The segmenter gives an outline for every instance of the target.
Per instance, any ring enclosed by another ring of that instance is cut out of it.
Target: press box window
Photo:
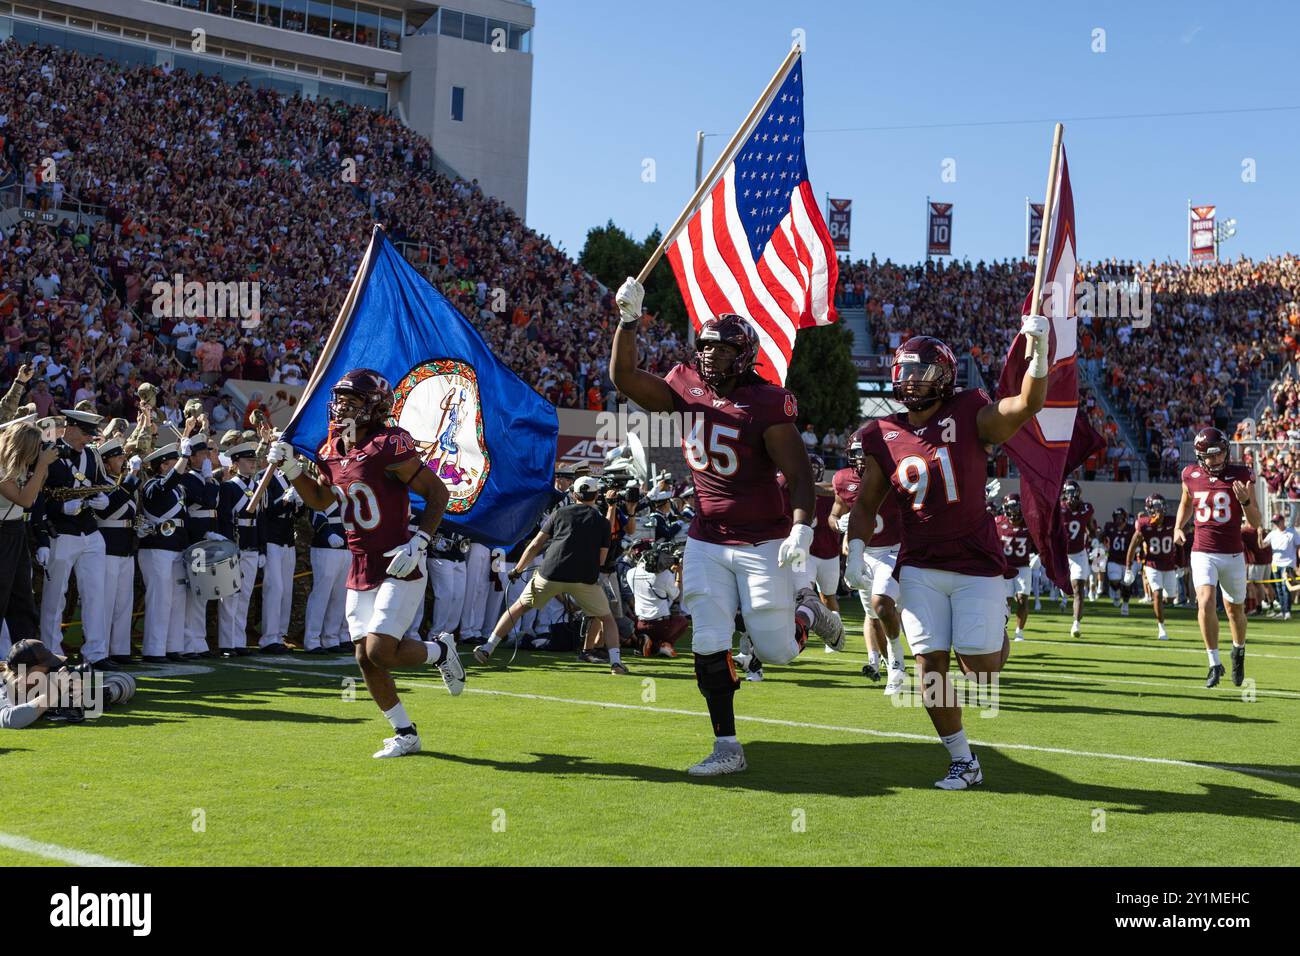
[[[451,119],[455,121],[463,121],[464,101],[464,88],[453,86],[451,89]]]

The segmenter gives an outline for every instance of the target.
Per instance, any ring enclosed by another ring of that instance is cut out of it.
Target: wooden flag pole
[[[1046,262],[1055,211],[1053,203],[1058,180],[1063,130],[1063,124],[1057,122],[1054,132],[1045,199],[1043,210],[1037,260],[1031,299],[1032,307],[1036,314],[1041,307],[1042,288],[1047,267]],[[1025,346],[1026,359],[1032,359],[1035,339],[1027,336]]]
[[[281,434],[295,424],[320,382],[337,346],[338,340],[351,313],[368,270],[378,236],[382,229],[381,225],[375,224],[369,244],[330,332],[314,365],[307,383],[288,424]],[[269,466],[264,472],[252,496],[246,500],[244,510],[249,511],[255,510],[269,485],[274,468]]]
[[[696,209],[701,198],[713,185],[718,174],[729,163],[759,114],[765,109],[771,96],[784,80],[789,70],[803,50],[796,41],[769,83],[705,177],[701,179],[694,193],[673,224],[665,234],[637,277],[639,283],[644,284],[653,269]]]

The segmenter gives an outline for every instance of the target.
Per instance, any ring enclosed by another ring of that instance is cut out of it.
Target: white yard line
[[[1115,644],[1091,642],[1085,640],[1061,641],[1026,637],[1022,644],[1042,644],[1072,647],[1078,649],[1092,651],[1101,649],[1157,651],[1172,653],[1196,654],[1206,659],[1206,651],[1203,646],[1191,647],[1172,646],[1167,642],[1160,642],[1153,638],[1150,644],[1140,645]],[[1248,659],[1259,658],[1300,661],[1300,656],[1276,654],[1254,650],[1247,636]],[[1223,633],[1220,645],[1221,650],[1226,651],[1229,642],[1226,633]]]
[[[0,846],[17,851],[73,865],[87,867],[135,867],[135,864],[52,844],[40,842],[16,835],[0,832]]]
[[[1086,751],[1026,744],[1004,743],[971,739],[970,744],[1002,750],[1020,750],[1089,758],[1201,769],[1218,770],[1289,779],[1300,779],[1300,772],[1278,770],[1136,755]],[[708,718],[707,712],[602,701],[566,698],[555,696],[487,689],[467,688],[468,693],[581,706],[592,706],[650,713]],[[934,735],[886,731],[736,714],[737,721],[803,729],[810,729],[884,738],[935,742]],[[407,673],[399,673],[397,679],[426,689],[445,690],[442,684]],[[236,664],[254,670],[275,670],[281,672],[332,677],[337,675],[320,672],[264,666],[259,664]]]

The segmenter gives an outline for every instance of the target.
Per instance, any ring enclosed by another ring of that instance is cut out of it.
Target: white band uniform
[[[1246,595],[1246,565],[1243,553],[1227,554],[1199,551],[1192,551],[1190,556],[1193,585],[1198,588],[1207,585],[1218,585],[1226,602],[1236,604],[1244,603]]]

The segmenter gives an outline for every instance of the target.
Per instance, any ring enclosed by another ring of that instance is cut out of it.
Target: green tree
[[[833,325],[803,329],[797,335],[786,386],[797,397],[800,428],[810,421],[819,435],[830,429],[838,431],[859,426],[861,415],[857,384],[858,378],[852,359],[853,334],[844,324],[838,323]]]
[[[616,291],[628,276],[637,276],[663,235],[656,227],[640,244],[610,220],[605,225],[589,229],[579,260],[581,266],[611,290]],[[684,336],[686,328],[686,313],[669,263],[664,256],[657,264],[646,283],[645,309],[657,317],[659,323]]]

